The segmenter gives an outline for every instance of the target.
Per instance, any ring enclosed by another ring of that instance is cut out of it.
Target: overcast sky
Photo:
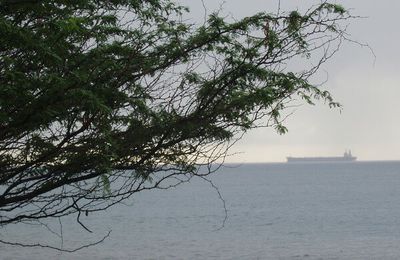
[[[351,44],[345,44],[339,53],[324,65],[323,70],[327,71],[329,75],[325,86],[343,106],[342,110],[333,110],[322,104],[311,106],[304,105],[296,109],[295,113],[285,122],[290,132],[282,136],[278,135],[273,129],[258,129],[248,133],[231,151],[241,153],[229,158],[229,162],[277,162],[286,160],[286,156],[341,155],[345,149],[351,149],[354,155],[361,160],[400,160],[400,117],[399,113],[400,81],[400,36],[398,12],[400,8],[400,1],[390,0],[375,1],[371,0],[340,0],[331,2],[339,3],[352,10],[352,14],[362,16],[367,18],[352,21],[348,30],[354,40],[368,43],[374,51],[376,58],[371,53],[369,49]],[[278,0],[226,0],[223,10],[238,18],[261,11],[274,12],[278,6]],[[308,0],[299,1],[293,0],[280,0],[282,10],[303,9],[320,2]],[[197,19],[202,16],[203,10],[201,0],[182,0],[181,2],[190,7],[193,15]],[[217,8],[221,1],[215,0],[204,0],[205,5],[211,10]]]

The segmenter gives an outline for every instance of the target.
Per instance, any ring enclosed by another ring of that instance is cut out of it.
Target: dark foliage
[[[337,106],[328,93],[311,84],[308,79],[336,50],[345,37],[341,22],[351,18],[341,6],[325,3],[315,6],[304,14],[297,12],[275,14],[261,13],[231,23],[214,12],[203,25],[189,24],[182,19],[188,10],[169,0],[62,1],[9,0],[0,2],[0,224],[35,221],[45,218],[102,210],[143,190],[173,186],[194,176],[209,174],[212,168],[197,166],[208,165],[224,157],[229,146],[240,134],[261,124],[275,127],[280,134],[285,132],[281,115],[290,100],[298,96],[310,104],[316,99],[323,99],[333,106]],[[290,71],[285,66],[292,60],[305,63],[302,71]]]

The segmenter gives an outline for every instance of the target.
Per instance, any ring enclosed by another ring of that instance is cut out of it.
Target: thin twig
[[[226,206],[226,202],[221,193],[219,189],[212,181],[208,179],[204,176],[199,176],[200,178],[209,183],[212,187],[217,193],[219,198],[223,205],[224,213],[224,218],[220,227],[215,230],[216,231],[218,231],[224,228],[225,226],[225,224],[228,218],[228,211]]]
[[[85,248],[91,247],[99,244],[103,242],[106,238],[110,236],[111,232],[111,229],[102,239],[96,242],[84,245],[74,249],[65,249],[52,246],[48,245],[44,245],[39,243],[33,244],[27,244],[16,242],[12,242],[1,240],[0,239],[0,243],[13,246],[18,246],[32,248],[36,248],[34,247],[41,248],[46,248],[62,252],[67,252],[72,253],[81,250]]]

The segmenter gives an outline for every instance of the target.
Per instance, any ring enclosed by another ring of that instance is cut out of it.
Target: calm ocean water
[[[154,191],[138,194],[128,205],[116,207],[109,211],[83,218],[84,223],[93,230],[93,234],[86,233],[73,219],[63,220],[63,247],[70,248],[94,241],[112,230],[111,236],[102,244],[70,254],[41,249],[29,249],[0,245],[0,259],[400,259],[400,162],[357,162],[353,163],[315,164],[247,164],[232,168],[223,168],[211,178],[225,199],[228,216],[224,227],[220,229],[224,219],[224,209],[216,191],[206,182],[198,179],[174,189],[165,191]],[[61,240],[57,235],[37,227],[16,225],[0,230],[0,238],[13,241],[28,242],[46,241],[55,246],[61,246]],[[59,232],[60,226],[58,222],[49,226]]]

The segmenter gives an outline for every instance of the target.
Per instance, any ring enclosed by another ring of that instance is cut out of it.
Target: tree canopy
[[[107,208],[143,190],[173,186],[194,176],[202,176],[209,173],[211,168],[202,171],[197,165],[208,165],[225,156],[227,150],[234,140],[243,133],[260,125],[275,127],[280,134],[285,132],[282,114],[290,101],[296,98],[311,104],[317,99],[325,100],[330,106],[337,106],[329,93],[312,84],[310,78],[324,62],[332,56],[346,37],[344,22],[352,17],[342,6],[325,2],[311,7],[304,14],[297,11],[274,13],[263,12],[238,20],[227,18],[212,12],[201,25],[187,20],[189,10],[170,0],[115,0],[111,1],[53,0],[2,0],[0,7],[0,226],[12,223],[36,221],[45,218],[77,214],[92,212]],[[302,69],[292,70],[289,62],[300,64]]]

